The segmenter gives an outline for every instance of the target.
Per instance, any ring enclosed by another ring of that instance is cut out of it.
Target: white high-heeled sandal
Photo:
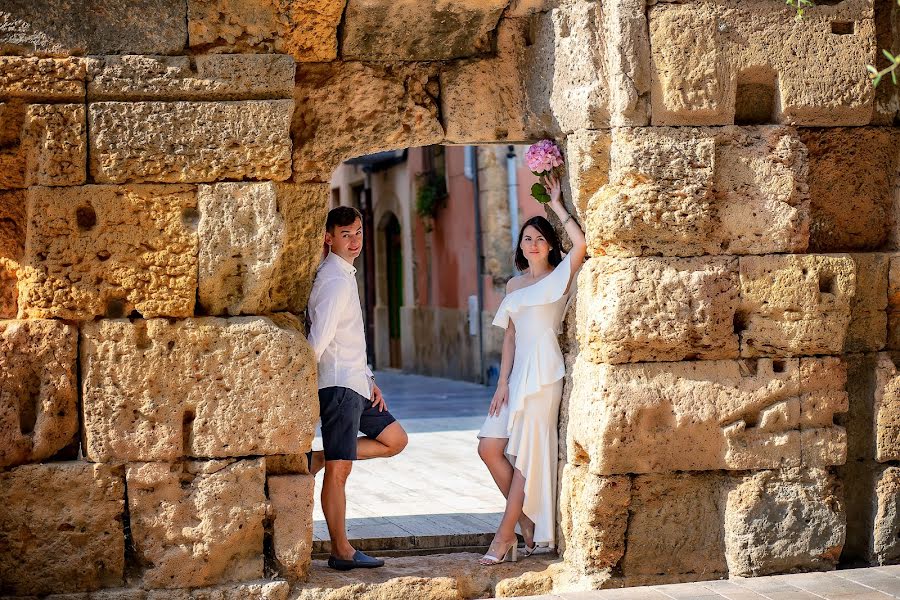
[[[518,562],[518,540],[514,540],[501,558],[495,556],[490,554],[485,554],[478,562],[483,566],[494,566],[508,561],[513,562]]]

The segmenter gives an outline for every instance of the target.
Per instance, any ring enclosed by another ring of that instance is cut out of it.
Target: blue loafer
[[[357,550],[351,560],[345,560],[330,556],[328,560],[328,565],[330,568],[342,571],[347,571],[356,568],[375,568],[383,566],[385,564],[384,560],[371,557],[361,551]]]

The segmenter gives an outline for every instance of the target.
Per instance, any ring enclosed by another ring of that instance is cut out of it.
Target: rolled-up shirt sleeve
[[[346,282],[339,278],[333,278],[319,286],[315,286],[310,298],[308,309],[311,326],[308,340],[315,352],[317,361],[320,361],[325,350],[334,338],[340,318],[345,309],[348,298],[351,291]]]

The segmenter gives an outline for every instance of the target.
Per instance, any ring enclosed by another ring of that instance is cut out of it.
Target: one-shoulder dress
[[[508,402],[497,416],[488,416],[477,437],[509,439],[504,453],[525,478],[524,514],[535,523],[535,543],[554,547],[555,501],[558,447],[558,414],[565,372],[565,365],[557,338],[571,290],[567,291],[571,275],[571,261],[568,254],[553,271],[538,282],[506,294],[492,324],[507,329],[510,317],[515,325],[515,355],[509,382]]]

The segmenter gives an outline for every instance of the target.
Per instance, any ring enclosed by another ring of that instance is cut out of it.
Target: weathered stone
[[[18,311],[18,301],[17,303],[18,291],[19,263],[0,256],[0,318],[15,318]]]
[[[107,466],[78,462],[20,466],[0,474],[0,594],[23,595],[82,591],[122,585],[125,553],[122,520],[124,505],[124,486],[120,472]]]
[[[724,540],[722,539],[720,510],[718,506],[719,480],[715,474],[638,475],[632,482],[632,496],[629,513],[626,549],[621,565],[623,574],[627,577],[655,575],[661,573],[684,574],[688,573],[701,574],[707,579],[719,578],[726,573]]]
[[[326,184],[265,183],[224,183],[200,186],[198,196],[200,215],[198,232],[200,241],[199,258],[199,302],[206,313],[216,315],[259,314],[285,310],[298,314],[304,311],[321,253],[322,236],[330,187]]]
[[[87,96],[89,101],[154,100],[220,100],[287,99],[292,97],[295,66],[293,58],[285,55],[256,55],[222,54],[191,57],[183,56],[110,56],[94,58],[89,62]]]
[[[810,252],[865,251],[881,249],[889,240],[894,219],[893,210],[894,182],[897,165],[897,136],[891,128],[848,128],[800,129],[798,133],[809,152]],[[848,169],[847,164],[854,164],[854,169]]]
[[[134,185],[130,186],[86,186],[57,188],[35,187],[28,190],[29,232],[19,290],[20,313],[32,318],[88,319],[98,316],[120,317],[137,310],[143,316],[187,316],[193,314],[197,282],[196,190],[190,186]]]
[[[274,511],[273,538],[274,551],[280,574],[291,579],[303,579],[308,575],[311,558],[313,527],[313,495],[315,483],[312,475],[288,475],[286,476],[271,476],[267,478],[268,497]]]
[[[374,61],[432,61],[466,57],[491,51],[492,34],[509,0],[441,0],[430,3],[422,3],[415,0],[349,0],[342,25],[341,55],[346,59]]]
[[[385,65],[348,62],[316,65],[298,65],[294,98],[296,105],[291,129],[294,142],[294,181],[328,182],[335,168],[345,159],[387,150],[440,143],[445,136],[438,118],[438,68],[432,65]],[[343,102],[335,103],[333,98],[341,98]]]
[[[504,13],[505,17],[525,17],[540,12],[545,12],[560,5],[561,0],[511,0]]]
[[[887,309],[888,327],[886,347],[892,350],[900,350],[900,255],[894,254],[890,256],[888,279],[888,289],[887,293],[888,301]]]
[[[219,52],[275,52],[289,54],[298,61],[307,62],[331,61],[337,57],[337,30],[347,0],[307,0],[300,2],[289,0],[188,0],[188,27],[190,47],[196,51]]]
[[[579,130],[565,137],[564,155],[566,160],[567,177],[564,178],[563,185],[568,187],[569,196],[580,220],[586,220],[589,199],[603,186],[609,182],[612,136],[609,131]],[[591,248],[595,256],[601,253],[596,248]]]
[[[734,358],[738,357],[738,340],[733,330],[733,323],[738,303],[737,259],[724,257],[708,258],[656,258],[622,259],[600,257],[589,260],[579,277],[578,292],[578,334],[582,356],[593,362],[623,363],[628,362]]]
[[[89,105],[90,136],[90,172],[97,182],[107,183],[140,182],[208,182],[220,179],[288,179],[291,173],[290,159],[291,145],[289,127],[294,108],[291,100],[216,102],[98,102]]]
[[[873,529],[871,559],[879,564],[896,564],[900,558],[900,467],[892,466],[884,469],[878,476],[875,482]]]
[[[304,454],[291,454],[289,455],[272,455],[266,456],[266,473],[268,477],[279,475],[304,475],[309,474],[309,468],[307,456]]]
[[[869,352],[881,350],[885,347],[887,340],[888,319],[887,315],[889,267],[893,255],[881,253],[855,253],[850,255],[855,264],[856,276],[855,293],[851,301],[851,319],[848,327],[844,350],[846,352]]]
[[[26,233],[26,215],[25,192],[18,190],[0,191],[0,257],[6,258],[16,261],[21,260],[24,252]]]
[[[526,131],[526,102],[523,84],[524,54],[527,25],[525,19],[503,19],[498,28],[496,57],[455,63],[440,73],[441,97],[441,109],[447,141],[454,143],[482,143],[494,141],[520,141],[528,138]],[[475,90],[484,90],[490,93],[476,93]]]
[[[846,529],[842,490],[836,478],[825,470],[809,469],[789,469],[781,472],[766,471],[734,479],[728,492],[724,512],[724,541],[729,574],[733,576],[755,576],[799,570],[828,570],[836,566],[844,542]]]
[[[843,429],[833,425],[833,414],[844,409],[841,401],[844,367],[836,358],[769,359],[616,365],[594,365],[579,357],[572,372],[573,388],[568,417],[568,460],[576,464],[589,464],[592,473],[603,475],[630,473],[655,473],[680,470],[741,470],[801,466],[804,453],[812,464],[842,462],[847,448]],[[815,432],[808,434],[808,448],[803,446],[803,430]],[[813,414],[803,417],[804,408]]]
[[[864,69],[875,53],[875,32],[871,0],[855,0],[810,8],[799,21],[794,19],[794,7],[775,7],[766,0],[696,0],[683,3],[659,2],[649,8],[648,17],[651,43],[652,121],[654,125],[711,125],[777,123],[813,126],[867,125],[872,117],[874,91]],[[827,62],[817,59],[828,55]]]
[[[187,38],[185,0],[147,0],[137,3],[126,0],[81,0],[77,2],[49,0],[6,0],[0,8],[0,51],[7,53],[96,54],[171,54],[183,52]]]
[[[46,320],[0,321],[0,467],[48,459],[75,440],[78,429],[78,401],[76,368],[78,333],[76,328],[58,321]]]
[[[874,401],[877,387],[876,378],[881,354],[867,353],[865,354],[849,354],[844,357],[848,368],[847,378],[848,408],[847,414],[838,416],[837,421],[847,432],[848,443],[847,464],[860,461],[874,461],[875,452]],[[890,371],[884,371],[879,378],[884,382],[890,379],[886,376]]]
[[[85,92],[85,64],[82,58],[46,58],[11,56],[1,56],[0,61],[0,100],[18,98],[27,101],[83,101]]]
[[[900,51],[900,6],[892,0],[874,0],[874,6],[877,48],[886,50],[895,55]],[[879,85],[876,89],[872,124],[887,125],[893,125],[896,117],[900,111],[900,92],[895,85]],[[893,64],[880,51],[874,57],[875,61],[870,61],[879,71]],[[891,77],[887,76],[885,82]]]
[[[76,185],[84,183],[86,178],[86,153],[87,141],[84,106],[75,104],[45,104],[23,105],[17,102],[0,104],[0,136],[7,146],[0,150],[0,186],[7,188],[23,188],[32,185]]]
[[[586,467],[568,463],[562,470],[562,483],[560,487],[560,508],[561,534],[565,541],[566,551],[564,555],[567,564],[578,573],[589,574],[596,573],[617,566],[625,551],[625,536],[628,523],[628,509],[631,499],[631,479],[626,476],[602,477],[590,473]]]
[[[895,461],[900,460],[900,376],[895,361],[896,356],[888,353],[879,353],[875,376],[875,386],[872,410],[874,432],[875,452],[874,458],[880,462]]]
[[[740,328],[741,356],[777,355],[784,356],[827,354],[840,354],[843,350],[851,314],[850,307],[856,291],[854,262],[849,255],[781,255],[777,256],[745,257],[739,258],[741,307],[736,318],[736,329]]]
[[[236,581],[259,579],[263,574],[263,523],[266,511],[265,484],[265,468],[262,460],[175,463],[141,463],[128,465],[126,474],[131,530],[137,560],[142,568],[142,586],[152,588],[194,587]]]
[[[207,588],[171,590],[147,590],[146,595],[146,600],[288,600],[290,593],[290,584],[285,581],[260,581],[235,584],[226,584]],[[92,597],[88,600],[96,600]]]
[[[794,132],[784,127],[728,128],[718,129],[694,128],[620,128],[613,133],[609,182],[591,196],[587,204],[587,232],[591,252],[623,256],[655,255],[674,256],[803,252],[807,245],[809,224],[805,150]]]
[[[82,329],[81,357],[86,455],[93,461],[173,461],[183,456],[222,457],[305,453],[310,447],[318,414],[314,355],[294,318],[281,314],[272,317],[210,318],[189,319],[172,323],[164,319],[138,320],[103,320],[85,324]]]

